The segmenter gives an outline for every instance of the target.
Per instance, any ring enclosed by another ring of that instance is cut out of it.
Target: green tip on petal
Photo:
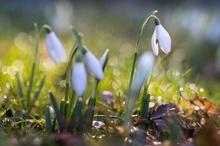
[[[159,18],[156,18],[155,21],[155,25],[157,26],[161,24]]]
[[[59,39],[53,31],[51,31],[51,32],[47,34],[46,39],[46,46],[48,54],[53,61],[55,63],[62,62],[66,62],[66,57],[65,50],[62,44]],[[45,28],[47,27],[42,27]]]
[[[51,27],[48,25],[46,24],[42,26],[45,30],[47,34],[51,33],[53,31]]]
[[[103,70],[103,72],[107,64],[108,60],[109,49],[105,49],[107,50],[105,51],[100,59],[100,62]]]
[[[83,45],[82,50],[83,55],[85,55],[88,51],[88,49],[85,45],[84,47]]]
[[[80,52],[79,52],[76,57],[76,62],[82,62],[83,61],[83,57],[84,55]]]

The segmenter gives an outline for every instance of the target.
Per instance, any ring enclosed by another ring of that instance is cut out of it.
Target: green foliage
[[[104,144],[111,145],[111,141],[118,141],[121,145],[127,139],[126,145],[131,140],[133,145],[140,144],[138,140],[146,137],[146,132],[153,140],[157,139],[162,141],[169,140],[174,145],[188,136],[185,132],[189,132],[205,127],[201,121],[204,119],[206,121],[215,120],[212,129],[215,133],[215,126],[219,128],[219,119],[212,115],[210,111],[214,111],[219,115],[217,108],[220,103],[217,99],[219,95],[219,83],[213,82],[207,86],[201,78],[194,79],[191,75],[193,68],[190,68],[188,64],[182,64],[182,62],[174,62],[177,64],[172,64],[174,56],[172,53],[167,56],[162,55],[158,57],[153,73],[149,80],[145,86],[144,90],[134,94],[135,99],[133,99],[131,88],[135,67],[140,39],[144,29],[151,16],[153,18],[156,11],[154,11],[148,15],[141,28],[135,47],[129,42],[126,47],[126,52],[123,48],[120,53],[110,51],[108,64],[104,63],[105,75],[104,80],[100,81],[89,75],[89,85],[84,97],[76,97],[75,93],[71,88],[70,77],[71,79],[71,70],[74,63],[75,55],[83,46],[81,34],[74,29],[73,32],[76,37],[72,49],[66,49],[69,54],[68,63],[54,65],[46,56],[43,47],[44,43],[39,36],[44,34],[35,25],[37,33],[34,43],[27,39],[30,34],[20,33],[24,37],[17,37],[15,45],[11,39],[0,44],[5,45],[8,51],[3,51],[4,55],[0,54],[1,60],[0,64],[1,72],[0,93],[2,104],[0,108],[1,119],[0,138],[0,145],[7,145],[5,139],[17,136],[19,137],[28,136],[24,141],[29,141],[28,135],[41,137],[42,145],[51,142],[56,143],[57,139],[64,143],[62,136],[68,136],[76,141],[84,144],[85,140],[91,145]],[[109,103],[104,101],[101,92],[105,90],[112,92],[114,96]],[[179,112],[189,111],[193,108],[200,108],[187,117],[180,116],[173,109],[179,109]],[[166,104],[167,111],[159,110],[163,102],[173,104]],[[199,97],[209,97],[214,100],[216,104],[211,104],[211,102]],[[131,108],[124,104],[124,97],[126,96],[125,103],[132,102]],[[129,50],[135,48],[133,59]],[[132,131],[133,126],[138,129],[133,134]],[[197,137],[196,142],[201,144],[201,139]],[[188,123],[185,126],[183,120]],[[66,47],[69,42],[65,41]],[[35,48],[35,50],[30,50],[30,48]],[[194,98],[196,95],[200,99]],[[204,104],[208,102],[210,106]],[[94,53],[101,55],[99,52]],[[157,118],[153,118],[156,114]],[[89,41],[88,44],[93,44]],[[154,131],[158,132],[155,135]],[[5,61],[7,57],[7,64]],[[203,130],[201,134],[203,137]]]

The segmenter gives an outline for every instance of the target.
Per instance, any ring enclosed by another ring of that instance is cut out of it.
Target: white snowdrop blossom
[[[100,61],[89,51],[88,50],[85,54],[85,62],[89,70],[93,73],[96,78],[100,80],[103,79],[103,71]]]
[[[66,57],[65,50],[62,44],[56,35],[53,31],[52,31],[48,33],[46,37],[46,45],[47,51],[50,57],[53,61],[54,63],[65,62],[66,62]]]
[[[72,82],[72,86],[77,95],[81,97],[83,96],[87,86],[87,79],[88,81],[87,76],[86,69],[83,63],[84,62],[76,62],[72,70],[72,79],[71,77]]]
[[[138,61],[136,73],[134,79],[133,86],[133,90],[137,91],[135,92],[140,92],[141,89],[146,79],[151,73],[154,66],[155,58],[153,54],[154,53],[152,53],[148,51],[145,52],[140,56]]]
[[[103,69],[103,71],[107,63],[108,57],[108,55],[109,49],[105,49],[107,50],[105,51],[100,59],[100,62]]]
[[[158,45],[159,45],[162,51],[166,54],[168,54],[171,50],[171,39],[169,34],[168,33],[161,24],[159,20],[160,19],[155,19],[155,24],[156,26],[154,31],[152,37],[151,41],[152,49],[155,55],[158,56],[159,51],[158,49]]]

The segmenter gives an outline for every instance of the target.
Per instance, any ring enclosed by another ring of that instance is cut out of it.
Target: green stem
[[[135,100],[139,95],[139,93],[135,91],[132,91],[130,95],[131,99],[130,98],[131,102],[130,100],[129,104],[126,104],[126,109],[124,117],[124,122],[123,124],[126,128],[127,126],[130,127],[131,125],[131,121],[132,111],[134,107],[135,103],[136,100]]]
[[[66,81],[65,96],[65,100],[63,101],[67,102],[69,100],[68,97],[69,93],[70,81],[70,76],[72,67],[72,63],[73,57],[74,57],[76,52],[77,52],[78,48],[76,43],[75,43],[70,53],[69,57],[67,70],[66,77]]]
[[[22,108],[24,109],[25,107],[24,100],[25,102],[24,97],[23,91],[22,87],[19,75],[19,72],[17,72],[16,75],[17,83],[19,91],[19,94],[21,101]]]
[[[27,94],[27,107],[31,106],[30,105],[30,94],[33,86],[34,78],[35,69],[36,65],[38,52],[40,37],[40,35],[38,27],[36,23],[34,23],[35,30],[36,32],[37,40],[35,48],[34,60],[32,66],[30,80],[30,82]]]
[[[96,94],[99,82],[98,78],[97,80],[96,78],[94,85],[91,95],[91,98],[96,99]],[[95,105],[94,104],[94,106],[95,106]]]
[[[34,75],[36,66],[38,53],[39,47],[40,37],[43,30],[43,29],[48,30],[50,30],[51,32],[51,30],[50,26],[46,25],[43,25],[40,29],[40,31],[37,24],[38,23],[34,23],[35,31],[37,39],[36,45],[35,48],[34,58],[31,71],[30,82],[29,87],[27,93],[27,107],[31,106],[30,105],[30,97],[33,86],[34,79]]]
[[[155,64],[154,65],[154,66],[151,72],[150,76],[147,81],[147,85],[145,86],[146,90],[146,93],[148,93],[148,89],[149,85],[151,82],[154,70]]]
[[[145,85],[144,90],[144,91],[141,103],[141,119],[147,119],[148,115],[148,111],[150,99],[150,94],[147,93],[147,88]]]
[[[155,18],[156,16],[153,15],[158,12],[156,11],[158,10],[155,10],[150,13],[148,15],[145,19],[145,21],[143,23],[141,28],[140,29],[139,34],[137,38],[134,50],[134,56],[132,66],[130,77],[129,83],[129,87],[127,96],[126,101],[126,105],[130,105],[129,104],[129,100],[131,95],[130,94],[133,80],[134,72],[135,68],[136,60],[138,53],[138,49],[141,37],[143,33],[144,29],[151,18]],[[128,108],[127,106],[125,107]],[[127,109],[126,110],[127,112]]]
[[[73,112],[71,117],[74,122],[78,123],[82,120],[83,116],[83,112],[82,111],[84,107],[83,98],[81,97],[80,96],[76,102]]]
[[[75,36],[76,36],[77,42],[77,44],[79,48],[79,50],[83,50],[82,41],[82,36],[76,29],[72,28]]]
[[[46,24],[42,25],[42,26],[40,30],[40,35],[44,29],[47,33],[49,33],[53,30],[52,29],[49,25]]]
[[[69,100],[69,96],[70,80],[70,75],[71,77],[70,73],[71,75],[72,63],[73,59],[78,49],[82,50],[82,48],[81,35],[73,28],[71,28],[73,31],[76,38],[76,41],[70,53],[68,61],[68,64],[66,76],[66,84],[65,93],[65,97],[64,101],[66,102],[70,100],[70,101],[67,111],[67,116],[70,116],[71,110],[73,106],[74,102],[74,94]]]
[[[94,85],[90,98],[88,104],[89,107],[95,107],[96,103],[96,95],[97,89],[99,82],[98,78],[97,80],[96,78]],[[86,114],[88,117],[87,117],[89,121],[89,126],[91,126],[90,129],[92,128],[92,124],[94,115],[94,110],[92,109],[90,110],[88,110]]]

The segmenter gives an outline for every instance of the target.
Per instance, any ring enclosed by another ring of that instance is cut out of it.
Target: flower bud
[[[62,44],[56,35],[53,31],[52,31],[48,33],[46,37],[46,45],[47,51],[50,57],[53,61],[54,63],[65,62],[66,62],[66,57],[65,50]]]
[[[153,54],[151,52],[147,51],[148,52],[144,52],[139,58],[137,66],[137,69],[134,79],[132,90],[136,92],[137,93],[139,93],[146,79],[146,77],[148,77],[151,73],[154,66],[155,58]]]
[[[103,77],[103,70],[101,64],[97,58],[89,51],[88,50],[85,54],[85,62],[88,68],[94,75],[97,79],[101,80]]]
[[[159,18],[155,19],[155,24],[156,26],[153,34],[152,37],[151,41],[152,49],[155,55],[158,56],[159,51],[158,49],[158,45],[159,45],[162,51],[166,54],[168,54],[171,50],[171,39],[169,34],[168,33],[161,24],[159,19],[157,19]]]
[[[105,68],[108,61],[108,57],[109,49],[105,49],[107,50],[105,51],[100,59],[100,62],[103,70],[103,72]]]
[[[84,62],[76,62],[72,70],[72,76],[71,80],[72,82],[72,86],[77,95],[81,97],[83,96],[87,86],[87,76],[86,69],[83,63]]]

